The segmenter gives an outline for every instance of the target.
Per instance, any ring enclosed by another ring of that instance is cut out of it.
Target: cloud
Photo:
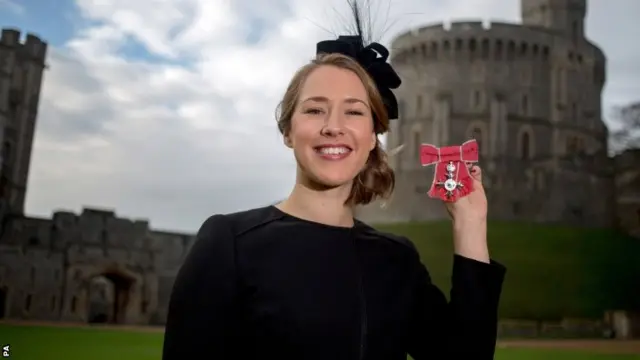
[[[152,226],[193,232],[207,216],[219,212],[230,212],[268,204],[287,195],[294,181],[295,163],[276,129],[274,111],[283,90],[294,71],[313,56],[316,41],[334,36],[345,29],[339,18],[346,16],[344,1],[320,2],[308,0],[251,1],[247,0],[169,0],[160,2],[149,0],[77,0],[77,11],[84,19],[83,25],[63,47],[51,49],[48,61],[50,66],[45,78],[30,178],[27,209],[30,214],[49,216],[53,209],[64,208],[79,211],[82,206],[112,207],[122,216],[151,218]],[[384,44],[400,31],[426,23],[459,18],[518,20],[518,1],[488,0],[394,0],[388,9],[381,0],[376,19],[390,28],[378,34]],[[621,94],[637,88],[637,54],[627,58],[628,70],[636,72],[635,80],[612,90]],[[602,43],[612,47],[618,35],[607,29],[613,26],[596,25]]]
[[[0,0],[0,10],[5,9],[6,9],[15,14],[21,15],[25,12],[25,8],[18,3],[11,0]]]

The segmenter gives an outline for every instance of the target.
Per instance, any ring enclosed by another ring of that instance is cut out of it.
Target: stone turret
[[[9,90],[0,94],[0,138],[2,145],[0,179],[0,202],[2,202],[3,216],[7,214],[23,215],[33,141],[38,111],[41,88],[47,52],[47,44],[34,34],[27,34],[23,42],[20,33],[17,29],[2,29],[0,37],[0,66],[3,70],[0,74],[0,88]]]
[[[550,29],[558,32],[562,34],[573,42],[579,42],[584,36],[585,19],[587,8],[586,0],[521,0],[521,13],[524,26],[534,27],[538,26]]]
[[[447,216],[441,205],[425,196],[432,179],[432,169],[420,166],[418,148],[422,142],[441,146],[461,143],[473,137],[479,141],[483,170],[491,206],[490,213],[494,218],[506,220],[534,219],[538,221],[607,226],[612,222],[612,179],[611,166],[594,166],[607,158],[607,130],[602,120],[601,100],[605,77],[606,58],[601,50],[582,35],[586,1],[552,0],[522,0],[524,24],[506,23],[461,22],[428,25],[400,35],[393,41],[392,63],[403,79],[403,86],[396,92],[400,109],[399,119],[393,122],[387,142],[390,149],[405,144],[404,151],[391,159],[398,185],[393,200],[382,210],[378,203],[359,210],[362,219],[377,222],[425,220]],[[577,24],[577,40],[566,28],[573,29],[573,19]],[[595,199],[608,199],[597,204]]]

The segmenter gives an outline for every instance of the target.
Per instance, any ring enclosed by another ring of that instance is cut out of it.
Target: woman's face
[[[367,93],[363,84],[357,75],[351,71],[332,66],[321,66],[313,71],[307,78],[301,89],[299,100],[293,115],[290,133],[285,138],[286,144],[293,149],[299,169],[306,178],[319,185],[333,188],[349,184],[364,167],[370,153],[375,147],[377,139],[373,130],[372,114]]]

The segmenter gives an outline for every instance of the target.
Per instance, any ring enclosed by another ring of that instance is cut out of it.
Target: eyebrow
[[[329,102],[329,98],[322,96],[313,96],[308,98],[307,98],[301,102],[313,101],[318,102]],[[368,103],[360,99],[356,98],[347,98],[343,101],[350,104],[357,103],[361,103],[368,107]]]

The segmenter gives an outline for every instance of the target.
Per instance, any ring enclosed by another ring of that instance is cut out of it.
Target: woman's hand
[[[482,175],[480,167],[475,165],[471,167],[470,172],[473,184],[473,191],[466,196],[459,199],[453,203],[447,203],[447,209],[454,222],[473,222],[486,221],[487,217],[488,208],[486,195],[482,183]]]
[[[466,196],[459,199],[455,202],[446,204],[447,209],[453,221],[454,251],[458,254],[465,257],[484,262],[489,262],[489,256],[487,242],[487,219],[488,207],[486,195],[482,182],[482,173],[480,167],[474,165],[471,167],[470,172],[473,183],[473,191]]]

